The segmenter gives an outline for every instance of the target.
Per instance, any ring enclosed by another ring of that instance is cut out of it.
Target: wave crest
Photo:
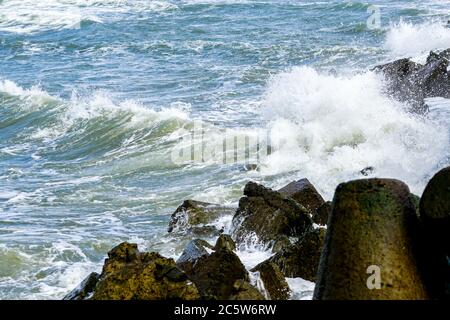
[[[360,169],[371,166],[375,168],[373,175],[401,179],[410,184],[413,190],[417,192],[423,188],[423,180],[447,154],[449,149],[449,133],[445,126],[429,119],[408,113],[405,105],[391,99],[383,94],[383,79],[371,72],[346,77],[322,74],[309,67],[300,67],[288,72],[277,75],[271,81],[266,94],[263,112],[268,122],[272,140],[278,148],[270,155],[262,168],[263,174],[277,174],[283,172],[295,171],[297,176],[310,178],[329,198],[338,183],[358,177]]]
[[[416,24],[402,21],[391,26],[387,33],[384,45],[385,49],[389,50],[396,57],[403,56],[410,56],[415,57],[431,50],[442,49],[446,49],[450,47],[450,27],[440,22],[427,22],[420,24]]]

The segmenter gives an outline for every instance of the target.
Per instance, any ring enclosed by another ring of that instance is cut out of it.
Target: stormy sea
[[[167,232],[170,216],[185,198],[236,207],[245,185],[250,179],[277,190],[292,181],[307,177],[327,201],[331,200],[336,186],[342,182],[363,177],[384,177],[403,180],[415,194],[421,194],[434,173],[450,164],[450,100],[436,97],[426,100],[429,111],[425,114],[411,113],[408,103],[393,98],[385,91],[385,78],[371,69],[377,65],[405,57],[424,62],[431,50],[450,49],[450,0],[411,1],[401,0],[353,1],[233,0],[0,0],[0,299],[61,299],[91,272],[100,270],[108,251],[122,241],[137,243],[142,251],[158,251],[166,257],[178,258],[190,239],[186,236]],[[239,247],[236,253],[249,270],[272,253],[255,240]],[[287,278],[294,299],[311,299],[315,283],[299,278]],[[233,226],[231,213],[216,222],[227,232]],[[245,142],[226,151],[227,140]],[[205,144],[213,152],[197,154],[198,146]],[[268,153],[261,154],[260,143]],[[206,239],[214,242],[216,235]]]

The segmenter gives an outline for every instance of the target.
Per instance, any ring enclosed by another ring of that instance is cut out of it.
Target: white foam
[[[24,34],[33,33],[49,30],[76,29],[80,29],[82,21],[90,21],[98,23],[103,23],[105,19],[114,19],[116,14],[131,12],[164,12],[173,10],[178,8],[177,4],[167,1],[125,0],[42,0],[38,1],[30,0],[4,0],[1,4],[3,14],[0,14],[0,31]]]
[[[290,299],[293,300],[312,300],[315,286],[315,283],[305,280],[301,278],[286,278],[286,280],[292,292]]]
[[[391,52],[394,57],[404,57],[408,56],[413,57],[427,53],[431,50],[442,49],[446,49],[450,47],[450,27],[446,26],[440,22],[427,22],[420,24],[416,24],[402,21],[391,26],[387,33],[384,47]]]
[[[265,288],[264,283],[261,278],[260,272],[253,272],[249,271],[249,276],[250,284],[257,288],[263,295],[266,298],[264,299],[268,299],[270,298],[269,294]]]
[[[33,111],[37,109],[48,107],[59,108],[57,115],[58,119],[51,127],[37,127],[35,131],[26,135],[33,139],[41,139],[47,142],[62,136],[73,126],[78,124],[80,120],[94,120],[97,118],[105,118],[110,119],[128,114],[129,119],[124,125],[125,129],[132,130],[152,127],[155,123],[174,120],[178,120],[182,123],[189,121],[190,105],[185,103],[174,103],[166,107],[155,109],[145,106],[134,100],[128,100],[116,102],[111,97],[108,92],[102,91],[95,91],[89,94],[81,95],[74,91],[70,100],[66,101],[52,96],[38,86],[33,86],[28,89],[24,88],[9,80],[5,79],[0,81],[0,93],[21,99],[21,102],[14,105],[18,112],[25,111]],[[3,152],[7,152],[6,148]]]
[[[28,100],[30,102],[34,105],[40,106],[45,103],[54,100],[48,93],[43,90],[38,86],[33,86],[29,89],[25,89],[19,86],[15,82],[5,79],[0,80],[0,93]]]
[[[256,266],[258,264],[270,258],[274,254],[269,250],[266,249],[262,246],[257,243],[253,245],[248,245],[244,247],[240,246],[236,253],[239,257],[246,268],[249,270]]]
[[[272,142],[276,147],[274,153],[269,155],[261,167],[261,174],[266,175],[294,171],[294,178],[307,177],[324,193],[327,198],[331,198],[335,187],[341,182],[360,177],[359,171],[368,166],[374,167],[376,171],[370,176],[397,178],[406,182],[414,192],[421,193],[424,186],[424,180],[430,172],[436,171],[436,166],[449,152],[449,140],[448,124],[450,120],[444,125],[430,119],[425,119],[406,112],[403,105],[382,94],[383,82],[381,77],[371,72],[345,77],[321,74],[309,67],[299,67],[276,76],[271,79],[266,95],[263,112],[269,123],[268,127]]]

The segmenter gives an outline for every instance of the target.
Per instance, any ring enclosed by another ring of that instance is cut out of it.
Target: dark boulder
[[[293,199],[308,210],[312,212],[319,208],[325,202],[323,198],[315,188],[310,182],[307,178],[296,181],[294,181],[277,191],[284,196],[289,197]]]
[[[283,250],[287,247],[291,245],[292,243],[291,239],[297,240],[295,239],[297,238],[292,238],[288,237],[285,235],[280,235],[280,236],[276,238],[273,242],[272,248],[271,248],[273,253],[277,253],[282,251]]]
[[[436,173],[426,186],[420,201],[420,214],[423,227],[425,242],[423,247],[425,266],[428,272],[428,282],[433,293],[433,297],[439,298],[450,297],[450,264],[449,266],[450,257],[450,166]]]
[[[216,220],[223,216],[235,214],[236,208],[192,200],[185,200],[182,205],[179,206],[171,216],[169,224],[168,232],[180,231],[185,232],[190,232],[199,235],[199,232],[205,232],[206,228],[213,234],[219,232],[222,228],[215,226]]]
[[[262,281],[265,289],[269,296],[270,300],[288,300],[290,296],[291,292],[289,287],[283,274],[277,265],[270,261],[266,261],[261,263],[255,267],[250,271],[255,272],[259,272]]]
[[[226,234],[222,234],[217,240],[215,245],[213,249],[216,251],[223,249],[234,251],[236,250],[236,245],[234,241],[232,240],[231,236]]]
[[[180,235],[190,238],[200,238],[213,237],[221,235],[224,231],[224,225],[220,226],[220,230],[217,226],[213,225],[206,225],[202,226],[196,226],[188,227],[182,231],[179,228],[180,234],[177,234],[177,236]]]
[[[375,168],[370,166],[365,168],[360,171],[360,174],[364,176],[368,176],[374,172],[375,170]]]
[[[386,91],[400,101],[405,101],[412,105],[412,111],[419,113],[424,113],[428,111],[424,98],[439,97],[450,98],[450,74],[448,70],[449,62],[450,48],[440,53],[431,52],[427,59],[426,64],[422,65],[414,62],[409,59],[402,59],[375,67],[374,70],[383,73],[387,81]]]
[[[411,85],[415,85],[421,92],[422,98],[429,97],[436,97],[438,96],[447,98],[450,97],[450,83],[449,76],[447,72],[447,69],[449,65],[449,61],[445,58],[441,58],[441,59],[429,62],[421,68],[411,77],[410,81]]]
[[[416,211],[417,216],[420,217],[420,197],[416,195],[411,193],[410,196],[412,202]]]
[[[437,61],[441,59],[445,59],[450,60],[450,49],[447,49],[440,52],[435,52],[431,51],[428,57],[426,62],[427,64],[432,62]]]
[[[177,266],[184,271],[189,273],[192,272],[193,267],[197,260],[203,256],[208,256],[213,249],[213,245],[212,247],[208,242],[201,239],[196,239],[189,242],[181,255],[176,262]]]
[[[101,273],[92,296],[92,300],[168,300],[173,299],[192,300],[200,298],[197,288],[188,278],[176,265],[174,260],[165,258],[157,253],[138,252],[137,245],[124,242],[114,248],[109,252]]]
[[[317,224],[322,226],[326,226],[327,224],[328,218],[331,212],[332,206],[332,201],[328,201],[324,203],[313,213],[312,218],[313,222]]]
[[[326,232],[322,227],[317,229],[314,229],[308,232],[295,243],[287,247],[283,250],[267,260],[267,262],[271,262],[277,265],[284,275],[285,277],[294,278],[299,277],[314,282],[315,280]]]
[[[241,198],[239,202],[239,207],[233,219],[233,224],[234,228],[233,237],[237,240],[238,244],[243,243],[254,233],[262,243],[271,244],[283,235],[290,237],[296,237],[300,236],[312,228],[312,222],[309,216],[309,211],[289,197],[285,197],[280,193],[253,182],[249,182],[245,187],[244,192],[245,197]]]
[[[353,181],[341,184],[337,187],[333,201],[333,208],[329,221],[325,243],[321,256],[314,295],[314,299],[324,300],[371,299],[427,299],[429,296],[426,290],[422,273],[418,266],[418,257],[417,244],[420,240],[418,225],[418,218],[407,187],[402,181],[387,179],[367,179]]]
[[[450,221],[450,167],[447,167],[436,173],[426,186],[420,201],[420,210],[422,219],[430,223],[434,223],[436,227],[446,224],[447,228]]]
[[[236,280],[234,284],[233,285],[231,294],[228,299],[229,300],[265,300],[264,296],[257,289],[251,285],[246,281],[245,281],[241,279],[240,280]]]
[[[200,257],[196,262],[191,272],[188,272],[188,276],[196,284],[203,298],[211,299],[226,300],[232,293],[234,284],[236,280],[241,280],[248,281],[248,274],[244,266],[236,254],[228,250],[218,250],[220,251],[215,251],[209,255]]]
[[[197,242],[192,245],[192,250],[186,250],[177,262],[180,267],[185,271],[188,276],[195,284],[203,298],[208,299],[227,300],[234,296],[233,299],[237,299],[241,296],[235,286],[236,281],[249,282],[249,276],[247,271],[237,255],[231,250],[236,247],[230,237],[226,235],[221,235],[212,250],[208,251],[206,248],[211,249],[210,245],[204,242]],[[248,291],[251,286],[248,284],[241,291]],[[188,251],[195,252],[189,254]],[[189,259],[185,258],[189,256]]]
[[[94,291],[99,279],[100,275],[95,272],[93,272],[87,276],[80,284],[78,287],[73,290],[62,299],[64,300],[81,300],[88,299]]]

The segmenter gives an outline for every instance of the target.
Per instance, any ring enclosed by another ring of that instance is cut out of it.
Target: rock
[[[425,266],[428,276],[428,282],[434,298],[450,297],[450,232],[450,166],[443,169],[434,175],[427,185],[420,200],[420,214],[423,225],[424,237],[425,241],[423,247]]]
[[[233,286],[237,280],[248,282],[249,276],[247,271],[237,255],[233,251],[235,248],[235,244],[229,235],[221,235],[213,247],[203,240],[195,240],[190,243],[177,262],[177,264],[188,276],[195,284],[203,298],[210,299],[226,300],[237,293]]]
[[[189,242],[182,254],[176,262],[177,266],[182,270],[186,272],[192,272],[193,266],[200,257],[204,256],[208,256],[213,248],[209,243],[201,239],[196,239]]]
[[[283,196],[290,197],[296,201],[301,205],[311,212],[312,212],[319,208],[325,201],[312,184],[311,184],[307,178],[296,181],[294,181],[277,191],[283,195]]]
[[[368,167],[367,167],[363,169],[360,171],[361,175],[366,176],[367,176],[373,173],[375,169],[373,169],[375,168],[370,166]]]
[[[243,171],[259,171],[259,165],[257,164],[246,164],[242,167]]]
[[[288,198],[277,192],[250,181],[245,187],[244,192],[245,197],[241,198],[239,202],[239,207],[233,219],[233,237],[239,244],[245,242],[249,236],[255,234],[262,243],[271,244],[283,235],[289,237],[300,236],[312,228],[312,222],[306,209],[291,198]]]
[[[272,251],[274,253],[280,252],[291,245],[292,243],[289,237],[288,237],[284,235],[280,235],[280,236],[276,238],[273,242]]]
[[[227,300],[233,294],[233,286],[236,280],[241,280],[248,281],[248,274],[244,266],[236,254],[229,250],[224,249],[224,250],[215,251],[209,255],[200,257],[194,265],[191,272],[188,272],[188,276],[196,285],[199,290],[202,297],[209,299]]]
[[[443,50],[443,51],[439,53],[439,58],[444,58],[450,60],[450,47],[449,49]]]
[[[326,229],[321,228],[311,230],[307,233],[295,243],[291,245],[267,260],[266,261],[271,262],[278,266],[286,278],[297,278],[299,277],[314,282],[316,278],[316,275],[319,264],[321,253],[325,237]]]
[[[416,248],[419,237],[418,228],[418,220],[408,187],[402,181],[387,179],[368,179],[353,181],[341,184],[337,187],[333,201],[333,205],[319,267],[314,295],[314,299],[322,300],[373,299],[399,300],[406,299],[426,299],[430,296],[426,291],[422,273],[419,269],[417,261],[419,256]]]
[[[326,226],[327,224],[328,218],[331,212],[332,204],[332,202],[328,201],[324,203],[313,213],[312,218],[313,222],[317,224],[322,226]]]
[[[93,292],[98,282],[100,276],[97,272],[93,272],[87,276],[81,283],[78,287],[73,290],[62,299],[64,300],[83,300],[89,298],[89,297]]]
[[[232,288],[232,292],[229,298],[229,300],[265,300],[263,295],[254,287],[247,282],[248,281],[240,280],[236,280]]]
[[[428,107],[425,104],[424,99],[431,97],[439,97],[450,98],[450,74],[448,70],[449,62],[450,48],[440,53],[431,52],[425,65],[418,64],[408,59],[402,59],[375,67],[374,70],[383,73],[387,80],[387,92],[399,100],[409,102],[413,107],[411,111],[419,113],[424,113],[428,111]]]
[[[415,86],[411,86],[408,79],[413,76],[416,71],[422,66],[406,58],[404,58],[375,67],[373,71],[382,72],[386,78],[387,82],[387,92],[400,101],[415,102],[414,105],[423,104],[423,98],[420,94]]]
[[[438,96],[446,98],[450,97],[450,85],[449,76],[447,72],[447,69],[449,65],[449,61],[444,58],[432,61],[421,68],[411,77],[410,82],[418,87],[422,91],[421,94],[422,98],[429,97],[438,97]]]
[[[186,200],[176,210],[172,215],[169,224],[168,232],[172,232],[177,230],[188,231],[193,227],[196,232],[195,228],[206,227],[204,226],[215,222],[219,218],[226,215],[233,215],[236,209],[234,208],[208,203],[192,200]],[[214,226],[207,226],[213,229],[209,231],[220,230]]]
[[[437,61],[441,59],[445,59],[449,60],[450,58],[450,49],[447,49],[440,52],[433,52],[432,50],[427,58],[427,62],[425,63],[429,64],[429,63]]]
[[[96,286],[92,298],[94,300],[166,300],[171,299],[194,300],[200,297],[196,286],[189,281],[185,273],[180,270],[176,265],[174,260],[165,258],[154,252],[149,253],[145,252],[139,252],[137,245],[124,242],[114,248],[109,252]]]
[[[420,201],[420,210],[422,218],[428,222],[433,224],[437,227],[445,224],[448,228],[448,224],[450,221],[450,167],[447,167],[436,173],[426,186]]]
[[[205,226],[197,226],[187,227],[187,228],[183,230],[183,234],[188,237],[192,238],[193,237],[201,238],[206,237],[213,237],[218,236],[224,232],[224,226],[220,229],[213,225],[207,225]]]
[[[232,239],[230,235],[224,234],[220,236],[219,237],[214,247],[214,249],[215,251],[223,249],[234,251],[236,250],[236,245],[234,241]]]
[[[277,265],[270,261],[266,261],[261,263],[255,267],[250,271],[255,272],[259,272],[261,279],[268,294],[271,300],[288,300],[290,296],[291,292],[289,287],[283,274]]]
[[[420,217],[420,197],[419,197],[416,195],[411,193],[410,196],[412,202],[416,211],[417,218],[418,217]]]

